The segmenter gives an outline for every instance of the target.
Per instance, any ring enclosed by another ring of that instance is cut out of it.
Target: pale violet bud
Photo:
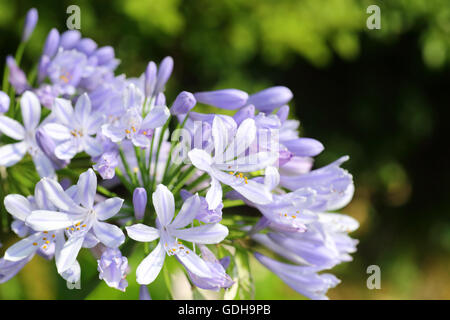
[[[54,28],[49,32],[46,41],[44,45],[43,54],[44,56],[53,57],[56,53],[59,46],[60,36],[58,31]]]
[[[102,65],[106,64],[111,61],[115,57],[114,50],[111,46],[105,46],[96,50],[95,54],[94,54],[97,59],[98,63],[98,64]]]
[[[224,89],[220,90],[203,92],[198,92],[194,94],[197,101],[201,103],[211,105],[220,108],[232,110],[240,108],[246,104],[249,95],[245,92],[237,89]]]
[[[324,148],[323,144],[317,140],[310,138],[298,138],[293,140],[283,141],[283,145],[291,152],[296,156],[305,157],[310,157],[315,156],[322,152]]]
[[[22,35],[22,42],[26,42],[29,38],[33,32],[37,23],[38,19],[38,11],[34,8],[33,8],[28,11],[26,16],[25,21],[24,27]]]
[[[283,123],[287,120],[289,113],[289,106],[287,105],[281,106],[277,113],[278,118],[280,119],[281,123]]]
[[[109,287],[115,288],[121,291],[125,292],[128,285],[127,279],[125,279],[130,270],[128,266],[128,261],[126,257],[123,257],[119,249],[107,248],[103,253],[100,259],[97,260],[98,264],[99,278],[105,282]]]
[[[69,160],[62,160],[56,157],[54,153],[56,146],[55,142],[48,136],[43,128],[39,128],[36,132],[36,142],[39,147],[51,162],[56,169],[61,169],[65,167],[69,164]]]
[[[152,300],[147,286],[145,285],[140,285],[139,292],[139,300]]]
[[[145,85],[144,83],[145,91],[145,96],[150,98],[153,94],[155,88],[156,82],[157,72],[157,68],[156,65],[152,60],[147,66],[145,73]]]
[[[69,30],[61,34],[60,41],[60,46],[65,49],[68,50],[74,48],[76,44],[77,44],[81,37],[81,33],[77,30]]]
[[[88,38],[82,38],[77,44],[75,48],[80,51],[88,55],[92,54],[97,48],[97,45],[92,39]]]
[[[282,86],[277,86],[268,88],[261,91],[252,95],[248,99],[247,104],[252,104],[259,110],[265,112],[270,112],[277,108],[281,107],[287,103],[292,99],[293,95],[290,89],[286,87]]]
[[[43,82],[47,74],[47,67],[48,67],[50,62],[50,58],[48,56],[44,55],[42,56],[41,56],[38,67],[38,81],[39,83]]]
[[[244,107],[240,109],[239,109],[233,117],[237,125],[240,125],[243,120],[250,118],[254,118],[255,111],[255,107],[252,105],[248,105]]]
[[[170,77],[172,72],[174,63],[172,57],[168,56],[163,59],[159,67],[159,69],[157,75],[157,79],[154,92],[154,96],[155,94],[163,91],[166,83]]]
[[[9,109],[10,99],[8,95],[5,92],[1,91],[0,92],[0,114],[2,113],[6,113]]]
[[[185,91],[182,91],[176,98],[171,108],[170,107],[170,111],[172,115],[187,114],[196,104],[196,100],[193,94],[189,92]]]
[[[134,189],[133,196],[133,203],[135,216],[137,220],[140,220],[144,218],[145,210],[147,202],[147,194],[144,188],[139,188]]]
[[[6,60],[8,68],[9,68],[9,81],[14,88],[16,92],[16,93],[20,94],[27,90],[29,87],[25,73],[20,69],[16,63],[15,59],[11,56],[7,56]]]
[[[155,102],[155,106],[165,106],[166,104],[166,99],[164,94],[165,93],[159,92],[156,97]]]

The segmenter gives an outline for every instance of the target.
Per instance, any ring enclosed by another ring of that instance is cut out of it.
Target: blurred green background
[[[19,41],[24,17],[29,8],[36,7],[39,12],[39,23],[25,52],[24,67],[31,67],[40,55],[46,35],[53,26],[64,32],[67,6],[77,4],[81,9],[81,33],[103,45],[112,45],[122,62],[117,72],[133,76],[140,76],[149,60],[159,61],[168,54],[175,59],[174,73],[167,89],[168,101],[172,101],[180,90],[196,91],[235,87],[251,93],[271,85],[285,85],[295,93],[291,108],[292,116],[300,118],[302,135],[320,139],[327,149],[316,159],[316,166],[321,166],[347,153],[352,159],[344,165],[355,177],[356,193],[352,203],[341,211],[356,218],[362,226],[352,236],[361,240],[353,261],[339,266],[332,271],[343,281],[338,287],[329,291],[329,297],[336,299],[450,299],[450,226],[449,211],[450,177],[446,117],[450,102],[450,2],[446,0],[392,0],[388,1],[326,0],[234,0],[212,1],[205,0],[49,1],[0,0],[0,44],[2,56],[14,53]],[[66,289],[65,284],[56,274],[54,264],[36,257],[18,276],[0,287],[0,298],[38,299],[75,298],[77,293]],[[296,299],[303,298],[252,260],[257,299]],[[102,284],[88,298],[138,298],[133,270],[129,277],[130,287],[125,295]],[[381,9],[381,30],[369,30],[366,26],[366,7],[376,3]],[[367,267],[373,263],[381,267],[381,290],[367,290]],[[86,251],[82,256],[83,282],[96,272],[95,260]],[[163,280],[161,275],[151,287],[154,298],[165,298]],[[129,261],[134,267],[143,255],[138,251]],[[8,246],[15,239],[8,239],[4,245]]]

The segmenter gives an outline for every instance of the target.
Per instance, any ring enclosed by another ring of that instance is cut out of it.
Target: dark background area
[[[354,201],[341,211],[355,217],[362,225],[352,236],[361,240],[354,261],[338,267],[333,271],[343,282],[329,293],[331,298],[374,299],[450,299],[450,253],[449,183],[450,179],[447,114],[450,103],[450,3],[446,1],[307,1],[232,0],[224,1],[136,1],[0,1],[0,45],[2,56],[14,53],[19,41],[24,17],[28,8],[35,7],[39,10],[39,23],[25,52],[24,69],[30,68],[38,59],[48,32],[53,26],[64,32],[67,5],[76,4],[81,8],[81,33],[103,45],[112,45],[122,62],[117,72],[139,77],[149,60],[159,61],[168,54],[175,59],[174,72],[167,89],[167,98],[170,103],[180,90],[197,91],[234,87],[252,93],[270,85],[284,85],[292,90],[291,116],[301,120],[301,135],[317,138],[325,145],[325,150],[316,160],[317,168],[345,154],[350,155],[350,161],[343,166],[354,175],[356,190]],[[257,298],[299,298],[280,281],[254,264],[259,273],[255,276]],[[382,290],[368,290],[366,286],[366,268],[373,264],[379,265],[382,273]],[[381,30],[369,30],[366,26],[366,7],[375,3],[381,7]],[[22,271],[16,283],[18,297],[41,297],[34,286],[27,286]],[[31,267],[49,269],[45,261],[43,267],[36,262]],[[9,297],[5,290],[0,287],[0,296]],[[265,289],[269,280],[274,289]]]

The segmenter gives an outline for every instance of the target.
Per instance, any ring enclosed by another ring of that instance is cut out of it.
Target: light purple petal
[[[228,233],[228,228],[220,224],[209,224],[191,228],[170,230],[172,236],[191,242],[195,243],[204,244],[212,244],[219,243],[227,237]]]
[[[221,185],[218,179],[217,179],[213,177],[211,179],[211,184],[210,188],[207,193],[205,199],[206,197],[206,201],[208,204],[208,208],[209,210],[213,210],[217,208],[222,201],[223,192],[222,189]]]
[[[23,157],[27,151],[28,144],[25,142],[18,142],[20,143],[11,144],[4,146],[0,147],[0,166],[3,166],[8,167],[13,165],[20,161]]]
[[[78,196],[81,203],[84,207],[89,209],[93,207],[95,195],[96,195],[97,182],[97,178],[95,173],[92,169],[88,169],[87,171],[81,174],[77,183],[78,189]]]
[[[55,150],[54,152],[56,157],[62,160],[69,160],[73,158],[77,153],[77,147],[76,143],[74,139],[70,139],[56,146]]]
[[[199,149],[194,149],[188,152],[188,156],[194,166],[200,170],[208,172],[211,170],[211,166],[213,162],[213,160],[210,155],[203,150]]]
[[[72,105],[70,101],[65,99],[58,98],[54,98],[54,103],[52,107],[52,112],[61,124],[66,125],[64,126],[72,127],[74,119],[74,113]]]
[[[127,227],[126,228],[128,236],[132,239],[141,242],[150,242],[155,240],[160,237],[160,233],[158,229],[142,224],[134,224],[134,225]]]
[[[177,257],[180,261],[185,267],[187,269],[192,273],[200,277],[209,277],[211,276],[211,272],[205,261],[193,252],[189,252],[188,254],[187,251],[186,251],[180,254],[177,254]]]
[[[60,274],[72,267],[76,260],[78,254],[82,246],[84,240],[84,236],[73,236],[68,239],[56,260],[57,269]]]
[[[87,94],[85,93],[79,97],[75,105],[75,116],[80,124],[84,127],[87,128],[89,122],[89,118],[91,113],[91,102]]]
[[[22,115],[23,122],[26,129],[31,130],[35,129],[40,122],[41,108],[38,97],[34,93],[30,91],[26,91],[22,96],[20,100]]]
[[[93,225],[93,230],[97,238],[106,246],[110,248],[116,248],[120,246],[125,240],[125,236],[121,229],[115,225],[103,222],[96,221]]]
[[[89,136],[85,136],[83,140],[84,148],[85,152],[91,156],[92,157],[96,157],[100,155],[102,153],[103,149],[101,144],[95,139]]]
[[[26,217],[31,213],[31,207],[30,203],[27,198],[21,195],[17,194],[10,194],[5,197],[4,201],[5,209],[15,218],[22,221],[25,221]]]
[[[171,224],[172,229],[173,228],[182,228],[186,226],[192,222],[196,215],[197,215],[200,208],[201,201],[198,195],[194,195],[190,197],[183,203],[183,205],[181,209]]]
[[[58,123],[49,123],[43,126],[43,128],[44,132],[51,138],[56,141],[63,141],[68,140],[72,138],[72,135],[70,134],[70,130],[65,126]]]
[[[95,211],[99,220],[106,220],[112,217],[118,213],[122,206],[124,200],[117,197],[115,197],[105,200],[105,201],[98,204],[94,207],[94,211]]]
[[[5,116],[0,115],[0,132],[16,140],[23,140],[25,137],[25,131],[23,126],[18,122],[17,121]]]
[[[18,261],[23,259],[36,252],[39,246],[33,244],[41,237],[41,233],[36,233],[16,243],[7,249],[5,253],[5,259],[11,261]]]
[[[154,281],[158,275],[161,270],[163,266],[166,253],[160,241],[155,249],[140,263],[136,271],[136,279],[139,284],[143,285],[147,285]]]
[[[64,191],[60,184],[51,179],[45,178],[41,180],[42,185],[49,200],[57,207],[61,210],[68,212],[79,213],[77,214],[85,213],[85,209],[78,206]]]
[[[150,111],[149,113],[144,119],[141,125],[141,128],[146,129],[154,129],[163,126],[169,117],[170,113],[169,109],[165,106],[154,106]]]
[[[83,215],[77,215],[69,214],[61,212],[45,210],[35,210],[26,218],[25,222],[32,228],[37,231],[50,231],[63,229],[69,227],[78,223],[82,221],[84,217]]]
[[[172,221],[174,214],[175,208],[175,204],[173,194],[169,191],[167,187],[161,184],[159,184],[156,189],[152,196],[153,202],[154,207],[159,220],[162,226],[168,225]]]

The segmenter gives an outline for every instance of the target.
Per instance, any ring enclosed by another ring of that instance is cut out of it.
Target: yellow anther
[[[176,243],[181,244],[183,244],[179,241]]]
[[[54,233],[52,236],[52,238],[55,238],[56,237]]]
[[[290,216],[295,219],[297,217],[294,215]]]
[[[180,247],[181,250],[184,250],[184,247]]]
[[[47,249],[47,245],[46,247],[44,244],[43,249]]]
[[[74,231],[76,229],[72,228],[71,227],[71,231]]]
[[[83,228],[86,227],[86,224],[83,224],[82,226]]]
[[[63,82],[68,83],[69,82],[69,78],[64,75],[61,75],[60,78]]]
[[[80,229],[79,227],[75,229],[77,229],[78,232]]]
[[[131,130],[126,129],[125,128],[125,132],[128,134],[132,133],[129,131]]]
[[[48,244],[51,242],[47,240],[45,243]]]
[[[186,254],[189,254],[189,251],[187,249]]]
[[[143,135],[147,135],[147,131],[143,131]]]
[[[134,126],[130,127],[132,128],[133,132],[136,132],[136,128]]]
[[[43,231],[44,234],[48,234],[48,231]]]
[[[82,223],[78,223],[74,226],[78,226]]]
[[[174,252],[177,250],[175,248],[171,250]]]
[[[138,167],[134,167],[133,169],[134,173],[135,173],[139,172],[139,168]]]
[[[296,211],[296,213],[300,213],[300,211]]]
[[[45,240],[44,241],[48,239],[45,237],[41,240]]]
[[[245,180],[245,184],[248,184],[248,182],[249,181]]]
[[[234,175],[234,174],[231,170],[229,173],[230,175]]]
[[[38,245],[35,241],[33,244],[33,246],[37,246]]]

